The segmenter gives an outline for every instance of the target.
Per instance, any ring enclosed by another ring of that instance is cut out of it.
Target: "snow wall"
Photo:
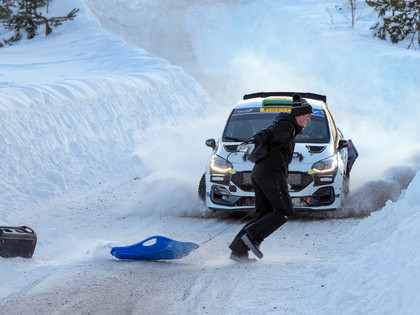
[[[46,40],[42,36],[29,42],[21,42],[12,47],[2,47],[3,61],[1,67],[3,74],[0,78],[0,150],[1,154],[0,173],[0,211],[3,215],[2,224],[26,224],[20,220],[9,220],[9,215],[21,213],[41,202],[61,194],[81,192],[101,183],[124,176],[137,177],[144,176],[154,163],[144,163],[143,159],[153,160],[161,151],[155,150],[161,146],[168,147],[168,142],[157,145],[157,141],[170,138],[178,147],[184,145],[179,134],[191,123],[208,113],[208,100],[206,94],[196,82],[181,69],[134,46],[127,46],[124,41],[101,30],[97,22],[92,19],[88,10],[82,1],[72,1],[81,9],[76,20],[63,25]],[[190,129],[183,141],[188,141],[195,133]],[[175,126],[179,136],[173,139]],[[159,160],[164,164],[165,158],[159,155]],[[152,136],[154,141],[147,141]],[[63,11],[69,9],[64,5]]]
[[[420,206],[418,202],[420,191],[420,173],[417,174],[408,187],[395,202],[389,201],[381,211],[375,212],[365,219],[347,235],[343,246],[351,249],[353,253],[338,260],[318,271],[315,278],[310,280],[313,285],[306,293],[310,296],[314,314],[326,314],[338,309],[343,314],[358,314],[362,311],[367,314],[416,314],[420,306],[420,294],[418,288],[420,276],[420,254],[418,250],[418,240],[420,236]]]

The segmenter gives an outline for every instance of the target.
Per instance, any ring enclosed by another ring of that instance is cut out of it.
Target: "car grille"
[[[313,181],[312,176],[306,173],[300,172],[290,172],[287,180],[288,184],[292,186],[292,190],[296,192],[300,191],[309,185]],[[253,188],[251,178],[251,172],[237,172],[231,176],[231,181],[242,190],[249,192],[253,191]]]
[[[253,191],[253,188],[251,178],[251,172],[247,171],[249,172],[238,172],[232,175],[231,180],[234,184],[240,188],[241,190],[249,192]]]
[[[288,184],[292,186],[292,190],[296,192],[302,190],[306,187],[313,181],[312,176],[306,173],[300,172],[290,172],[287,179],[288,183]]]

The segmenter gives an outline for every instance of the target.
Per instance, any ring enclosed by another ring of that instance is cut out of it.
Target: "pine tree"
[[[10,16],[6,23],[6,28],[10,30],[14,30],[15,34],[7,41],[11,42],[20,40],[25,32],[27,38],[30,39],[34,38],[36,35],[38,26],[42,24],[35,16],[37,9],[45,4],[45,0],[20,0],[16,2],[18,9],[16,13]]]
[[[410,48],[416,40],[418,45],[420,45],[420,0],[377,0],[375,1],[367,0],[366,3],[377,11],[379,20],[371,29],[375,30],[374,35],[383,40],[390,39],[393,44],[408,39],[410,42],[407,48]]]
[[[45,34],[48,35],[52,32],[52,27],[56,27],[62,24],[63,21],[68,20],[73,20],[79,10],[80,9],[73,9],[67,16],[61,17],[52,17],[48,18],[42,15],[38,10],[46,5],[48,5],[50,0],[3,0],[4,10],[0,11],[5,17],[2,21],[7,29],[15,33],[8,39],[3,42],[9,44],[10,44],[21,39],[26,35],[26,39],[31,39],[38,35],[38,27],[45,24]],[[10,7],[14,7],[17,7],[17,10],[11,10]],[[0,42],[0,47],[2,46]]]
[[[8,19],[10,16],[12,12],[11,8],[14,6],[14,1],[12,0],[3,0],[1,1],[0,12],[0,21],[2,22]]]

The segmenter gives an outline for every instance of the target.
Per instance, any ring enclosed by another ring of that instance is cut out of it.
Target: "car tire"
[[[204,202],[205,201],[206,191],[205,174],[203,174],[200,181],[198,189],[198,195],[200,199]]]

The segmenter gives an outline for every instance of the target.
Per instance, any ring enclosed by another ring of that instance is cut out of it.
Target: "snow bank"
[[[9,218],[9,213],[24,212],[40,202],[64,193],[83,191],[117,176],[142,176],[146,173],[140,165],[143,159],[149,159],[150,152],[146,155],[142,152],[145,148],[149,134],[148,127],[161,126],[153,131],[163,136],[169,132],[168,125],[197,120],[208,112],[208,100],[206,94],[196,82],[180,68],[170,64],[165,60],[149,54],[137,47],[127,45],[124,41],[101,30],[97,22],[93,20],[83,1],[78,0],[64,3],[53,2],[50,12],[58,15],[75,7],[81,8],[76,19],[61,26],[49,37],[40,36],[30,41],[23,41],[11,47],[2,48],[0,83],[0,149],[2,156],[0,167],[0,195],[3,224],[24,224],[24,218]],[[154,136],[154,141],[163,140]]]
[[[414,164],[414,166],[396,166],[387,170],[386,178],[371,180],[366,183],[360,188],[353,191],[350,195],[345,198],[341,209],[338,211],[337,216],[344,215],[342,216],[362,217],[366,216],[375,211],[381,210],[389,200],[396,202],[400,196],[402,191],[406,189],[419,170],[419,165]]]
[[[420,171],[415,177],[407,189],[396,202],[389,201],[383,209],[379,212],[372,213],[370,217],[365,219],[346,236],[346,240],[343,246],[351,248],[354,253],[345,257],[326,267],[319,272],[310,293],[314,308],[323,314],[334,312],[339,309],[341,314],[416,314],[420,308],[420,293],[418,289],[420,277],[420,254],[417,241],[420,237],[420,206],[418,201],[420,197]]]

